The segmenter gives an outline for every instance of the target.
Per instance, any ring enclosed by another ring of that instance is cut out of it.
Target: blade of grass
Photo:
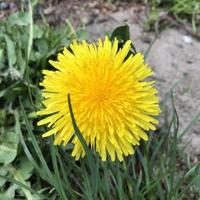
[[[71,189],[69,174],[72,174],[71,168],[73,168],[74,169],[74,167],[73,167],[75,164],[70,168],[68,167],[71,165],[71,161],[69,164],[68,162],[69,166],[67,166],[66,167],[64,162],[61,158],[61,156],[57,150],[57,152],[58,161],[61,171],[61,175],[65,184],[65,186],[68,190],[72,196],[71,200],[72,199],[76,198],[74,197],[74,193],[75,194],[81,198],[82,200],[83,196],[83,195],[76,191],[72,188]],[[82,188],[80,186],[78,180],[77,183],[76,187],[79,187],[80,191]],[[78,174],[82,172],[76,168],[75,170],[77,173]]]
[[[144,60],[146,61],[147,58],[152,47],[157,39],[157,36],[155,36],[154,39],[153,39],[148,47],[149,48],[145,51],[144,56]]]
[[[11,91],[9,90],[11,90],[17,86],[19,83],[20,85],[20,81],[18,81],[8,87],[0,91],[0,98],[4,96],[9,92]]]
[[[140,191],[140,188],[142,184],[142,180],[143,174],[142,170],[140,170],[138,180],[137,178],[136,191]]]
[[[22,175],[15,167],[11,166],[9,168],[9,172],[11,173],[15,180],[16,180],[24,184],[25,185],[29,184],[25,181],[25,180]],[[22,187],[21,188],[21,189],[25,196],[27,200],[32,200],[33,198],[33,196],[30,191]]]
[[[164,103],[165,101],[166,103],[167,99],[171,96],[171,92],[175,87],[176,89],[177,85],[184,79],[180,79],[176,81],[175,81],[169,90],[169,91],[166,92],[163,98],[160,103],[162,106]]]
[[[199,162],[196,164],[191,168],[189,170],[186,174],[179,179],[176,185],[176,190],[178,190],[181,186],[181,185],[185,183],[188,178],[192,176],[196,177],[197,172],[200,168],[200,162]],[[185,189],[187,186],[186,184]]]
[[[56,189],[57,187],[60,194],[60,198],[61,196],[62,200],[68,200],[68,199],[65,193],[63,186],[62,181],[60,177],[58,166],[57,161],[56,152],[55,148],[53,144],[53,139],[51,138],[50,148],[52,161],[53,165],[54,173],[55,173],[55,177],[56,179],[55,184],[57,184]]]
[[[116,163],[117,177],[117,187],[116,188],[118,192],[118,198],[119,200],[123,200],[124,198],[123,197],[123,193],[122,178],[122,174],[120,170],[120,165],[118,161]]]
[[[31,139],[31,141],[37,154],[42,166],[43,166],[44,170],[48,177],[50,182],[53,183],[54,181],[54,179],[50,170],[45,160],[40,148],[34,135],[31,129],[31,127],[28,120],[27,116],[25,112],[24,107],[22,103],[21,98],[19,99],[20,103],[20,106],[22,111],[22,115],[24,118],[26,127],[28,131],[28,133]]]
[[[106,194],[106,199],[111,200],[112,200],[110,193],[110,183],[109,185],[110,181],[109,170],[107,165],[109,164],[106,162],[101,164],[103,165],[102,166],[104,173],[103,172],[104,176],[103,183],[99,185],[104,187],[104,190]]]
[[[154,147],[152,156],[151,157],[150,162],[153,164],[157,155],[159,155],[157,154],[161,152],[159,151],[162,146],[166,141],[170,134],[170,131],[172,127],[173,123],[173,118],[174,118],[172,115],[172,119],[171,119],[169,124],[167,128],[166,134],[162,137],[160,141],[157,142],[155,147]],[[166,127],[163,127],[163,129],[165,128],[166,130]]]
[[[171,92],[171,96],[173,109],[173,119],[174,129],[173,140],[170,151],[171,151],[170,163],[171,167],[170,168],[171,172],[170,177],[170,188],[169,199],[170,199],[174,196],[175,196],[174,192],[175,176],[176,163],[177,147],[177,141],[179,140],[177,140],[179,124],[179,120],[177,112],[175,106],[173,92]]]
[[[190,122],[184,130],[179,134],[178,135],[178,140],[180,141],[182,138],[193,126],[200,118],[200,113],[199,113],[195,116],[194,116]]]
[[[59,165],[61,170],[61,174],[68,189],[70,187],[69,184],[68,175],[70,172],[69,168],[68,171],[64,168],[65,164],[61,158],[61,157],[59,153],[60,152],[57,152],[58,160]]]
[[[1,175],[0,174],[0,178],[1,178],[7,181],[15,184],[18,185],[18,186],[23,188],[31,192],[40,196],[44,199],[48,199],[46,200],[50,199],[48,198],[42,194],[41,194],[38,192],[29,187],[25,184],[22,183],[18,181],[13,178]]]
[[[82,170],[83,177],[84,193],[86,195],[84,195],[87,200],[93,200],[93,196],[91,187],[88,174],[86,168],[86,163],[87,162],[83,161],[81,166]]]
[[[182,200],[182,198],[183,194],[184,195],[188,188],[192,186],[199,178],[199,176],[195,176],[191,179],[193,180],[190,180],[189,184],[182,189],[179,195]]]
[[[153,188],[154,190],[155,188],[160,181],[166,176],[167,176],[167,174],[163,174],[163,175],[158,178],[159,179],[153,180],[150,182],[150,187],[149,185],[147,189],[145,186],[142,190],[143,197],[144,196],[145,196],[149,194],[151,190],[152,192]]]
[[[194,33],[198,32],[197,31],[196,22],[195,18],[196,20],[196,13],[194,11],[192,14],[192,28]]]
[[[29,17],[29,34],[28,41],[26,41],[27,43],[25,54],[25,68],[23,73],[24,79],[27,84],[27,86],[29,98],[33,108],[35,109],[35,108],[32,96],[31,87],[30,88],[31,82],[30,78],[29,65],[29,61],[32,47],[33,41],[33,12],[31,2],[32,1],[28,0]]]
[[[64,20],[66,21],[66,23],[69,27],[71,32],[70,32],[68,36],[69,38],[72,34],[75,39],[77,38],[76,32],[73,27],[69,20],[68,19]]]
[[[148,167],[148,161],[146,157],[142,155],[141,150],[140,152],[139,148],[137,148],[137,154],[139,157],[140,161],[142,165],[142,167],[144,171],[145,179],[145,183],[147,187],[151,185],[149,185],[150,183],[150,177]]]
[[[92,163],[93,160],[91,151],[90,150],[85,140],[82,135],[82,134],[79,129],[75,120],[75,119],[71,103],[70,96],[68,93],[68,104],[71,118],[73,127],[76,135],[80,141],[83,147],[85,152],[86,152],[86,155],[88,159],[89,163]],[[94,165],[93,166],[94,168]]]
[[[71,118],[73,127],[76,135],[80,141],[86,153],[86,155],[90,169],[92,180],[92,189],[94,197],[95,198],[97,194],[96,195],[96,190],[98,183],[98,177],[96,173],[94,172],[98,171],[93,169],[96,169],[96,165],[95,167],[96,162],[94,160],[92,156],[92,153],[88,146],[79,129],[76,122],[73,111],[70,98],[70,94],[68,94],[68,104]]]
[[[29,60],[31,52],[33,41],[33,12],[31,2],[32,1],[28,0],[29,17],[29,38],[28,43],[27,56],[27,60]]]
[[[16,133],[18,133],[20,137],[21,144],[25,153],[27,157],[34,167],[38,172],[42,172],[41,171],[40,167],[34,159],[27,146],[24,140],[24,138],[22,134],[21,127],[19,120],[18,112],[15,111],[14,113],[15,119],[15,123],[16,121],[15,127]]]

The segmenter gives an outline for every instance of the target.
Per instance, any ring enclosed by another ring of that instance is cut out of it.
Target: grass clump
[[[197,31],[197,27],[199,23],[198,19],[200,14],[200,1],[198,0],[190,0],[192,1],[184,0],[146,0],[145,3],[149,5],[150,5],[150,11],[146,26],[153,26],[157,21],[162,20],[169,20],[168,16],[172,16],[172,20],[183,23],[185,21],[191,22],[189,23],[192,24],[193,31],[195,32]],[[163,15],[159,13],[166,13],[164,17],[164,19],[162,19]]]
[[[137,147],[135,155],[127,157],[123,162],[111,162],[110,160],[103,162],[89,149],[84,141],[76,124],[70,102],[68,98],[73,123],[75,131],[87,152],[87,156],[79,161],[75,161],[70,155],[71,151],[71,146],[63,147],[57,147],[53,146],[52,140],[42,145],[36,137],[40,131],[35,127],[32,126],[31,121],[28,117],[22,103],[21,108],[22,116],[20,125],[18,128],[21,140],[22,148],[32,166],[31,176],[28,180],[30,184],[28,187],[12,177],[4,176],[0,176],[4,179],[16,184],[25,191],[29,191],[30,194],[42,199],[133,199],[199,199],[199,186],[200,176],[198,176],[200,169],[200,162],[192,163],[191,159],[185,155],[179,146],[181,139],[178,134],[179,125],[177,112],[174,106],[173,95],[169,99],[171,102],[171,108],[172,112],[168,113],[163,106],[163,115],[168,116],[167,118],[156,132],[149,133],[149,141],[141,144],[141,146]],[[21,193],[22,198],[25,194]],[[28,136],[26,133],[28,129]]]

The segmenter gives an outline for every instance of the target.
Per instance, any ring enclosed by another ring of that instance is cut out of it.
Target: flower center
[[[93,96],[92,94],[93,98],[91,98],[95,101],[97,102],[95,103],[101,103],[108,99],[109,93],[108,94],[108,89],[104,84],[100,83],[98,83],[98,85],[97,83],[93,89]]]

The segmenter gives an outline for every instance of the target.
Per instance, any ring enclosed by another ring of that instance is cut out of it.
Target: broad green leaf
[[[33,26],[33,38],[36,39],[42,38],[42,37],[44,33],[44,31],[39,25],[35,24]]]
[[[3,193],[5,194],[0,194],[0,200],[13,200],[13,198],[8,197],[7,194]]]
[[[35,46],[36,44],[40,54],[43,55],[48,54],[49,50],[49,46],[47,41],[45,40],[39,40],[35,42]],[[35,52],[35,54],[37,53],[39,52]]]
[[[13,184],[6,190],[6,194],[8,198],[10,198],[14,199],[16,191],[19,187],[18,185]]]
[[[123,46],[126,42],[126,41],[130,40],[130,35],[129,26],[125,24],[125,25],[117,27],[112,33],[111,35],[111,39],[113,42],[116,37],[119,42],[119,45],[118,43],[119,47],[117,48],[122,48]],[[130,53],[135,54],[137,53],[135,46],[131,43],[131,48],[132,48],[130,52],[129,53],[130,56]]]
[[[129,26],[127,25],[122,25],[124,26],[120,26],[116,28],[113,32],[111,36],[111,40],[114,40],[115,36],[117,38],[120,43],[125,43],[128,39],[129,41],[130,37]]]
[[[22,178],[23,180],[27,180],[32,174],[32,172],[33,168],[34,168],[32,164],[27,158],[23,157],[21,157],[19,165],[16,167],[16,169]]]
[[[2,166],[0,166],[0,175],[5,176],[7,173],[8,172],[6,168]],[[1,178],[0,179],[0,187],[1,187],[5,184],[6,180]],[[1,198],[0,197],[0,199],[1,199]]]
[[[27,26],[29,23],[29,13],[27,12],[19,12],[15,13],[8,18],[8,22],[9,26],[15,26],[13,25],[23,26]]]
[[[23,176],[24,175],[28,175],[25,173],[22,174],[21,172],[23,172],[23,170],[19,170],[11,166],[9,169],[10,172],[16,181],[18,181],[24,184],[25,185],[29,186],[27,182],[25,180]],[[22,191],[26,197],[27,200],[31,200],[33,199],[32,195],[30,191],[22,187],[21,188]],[[14,198],[15,192],[15,190],[19,188],[19,185],[16,184],[12,185],[16,187],[12,187],[14,188],[9,190],[11,190],[10,194],[11,192],[11,196],[13,194],[12,198],[13,196]]]
[[[7,165],[8,164],[12,162],[15,158],[17,154],[17,149],[19,140],[19,136],[14,132],[8,132],[5,134],[1,134],[0,137],[0,163]]]
[[[31,3],[33,7],[36,6],[39,1],[40,0],[30,0]]]

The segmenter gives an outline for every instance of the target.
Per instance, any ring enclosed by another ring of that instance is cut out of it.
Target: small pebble
[[[5,2],[0,2],[0,10],[4,10],[9,8],[9,4]]]
[[[193,63],[191,60],[187,60],[186,63],[191,64]]]
[[[192,42],[192,38],[190,36],[184,35],[183,37],[183,41],[187,44],[191,44]]]

